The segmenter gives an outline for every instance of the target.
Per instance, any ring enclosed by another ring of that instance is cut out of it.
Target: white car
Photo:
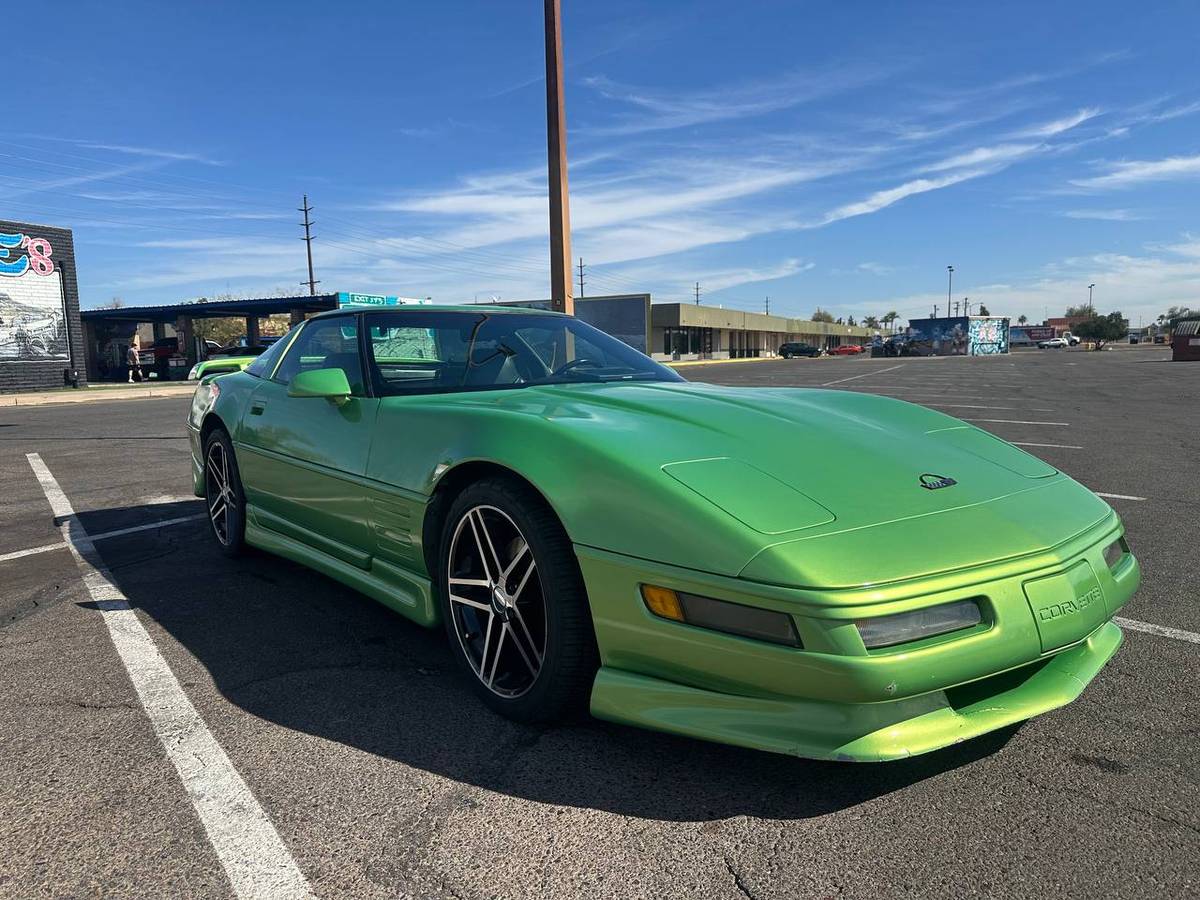
[[[1068,339],[1064,337],[1056,337],[1041,341],[1037,345],[1039,349],[1050,349],[1065,348],[1070,345]]]

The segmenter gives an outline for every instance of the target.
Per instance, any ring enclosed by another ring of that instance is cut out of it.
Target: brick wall
[[[63,370],[67,368],[78,370],[82,385],[86,377],[83,328],[80,320],[78,286],[72,232],[68,229],[4,220],[0,220],[0,233],[45,238],[53,248],[51,257],[56,271],[54,276],[24,275],[21,280],[34,279],[35,291],[57,290],[59,279],[65,308],[70,359],[29,361],[0,358],[0,393],[57,388],[63,386]],[[23,249],[1,248],[9,250],[5,262],[11,262],[28,253]],[[6,283],[18,280],[0,274],[0,294],[6,293]],[[7,329],[10,323],[0,321],[0,329]]]

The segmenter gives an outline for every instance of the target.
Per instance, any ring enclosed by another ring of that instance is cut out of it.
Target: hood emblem
[[[947,476],[925,473],[919,476],[919,481],[921,486],[926,489],[933,490],[949,487],[957,484],[956,480]]]

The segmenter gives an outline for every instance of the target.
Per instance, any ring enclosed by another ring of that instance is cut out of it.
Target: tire
[[[210,529],[222,553],[231,558],[241,556],[245,551],[245,497],[231,440],[223,428],[218,427],[211,432],[204,445],[205,485],[205,500],[208,513]]]
[[[441,535],[437,580],[446,632],[453,653],[477,695],[490,709],[522,723],[550,722],[585,709],[598,664],[598,652],[584,583],[568,536],[555,515],[535,491],[514,480],[493,476],[470,485],[451,503]]]

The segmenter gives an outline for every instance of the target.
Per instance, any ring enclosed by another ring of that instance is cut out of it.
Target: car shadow
[[[98,546],[107,568],[132,605],[163,628],[206,668],[224,698],[251,714],[284,727],[340,743],[481,788],[542,803],[595,809],[654,820],[705,821],[741,815],[782,819],[808,818],[842,810],[984,759],[1002,749],[1015,727],[917,758],[873,765],[811,761],[702,742],[598,721],[586,716],[552,727],[519,726],[493,713],[476,699],[465,676],[456,668],[442,632],[419,627],[360,594],[294,563],[261,553],[230,560],[218,552],[205,520],[103,540]],[[132,507],[79,514],[89,534],[126,528],[145,508]],[[203,508],[197,501],[155,506],[155,518],[178,517]]]

